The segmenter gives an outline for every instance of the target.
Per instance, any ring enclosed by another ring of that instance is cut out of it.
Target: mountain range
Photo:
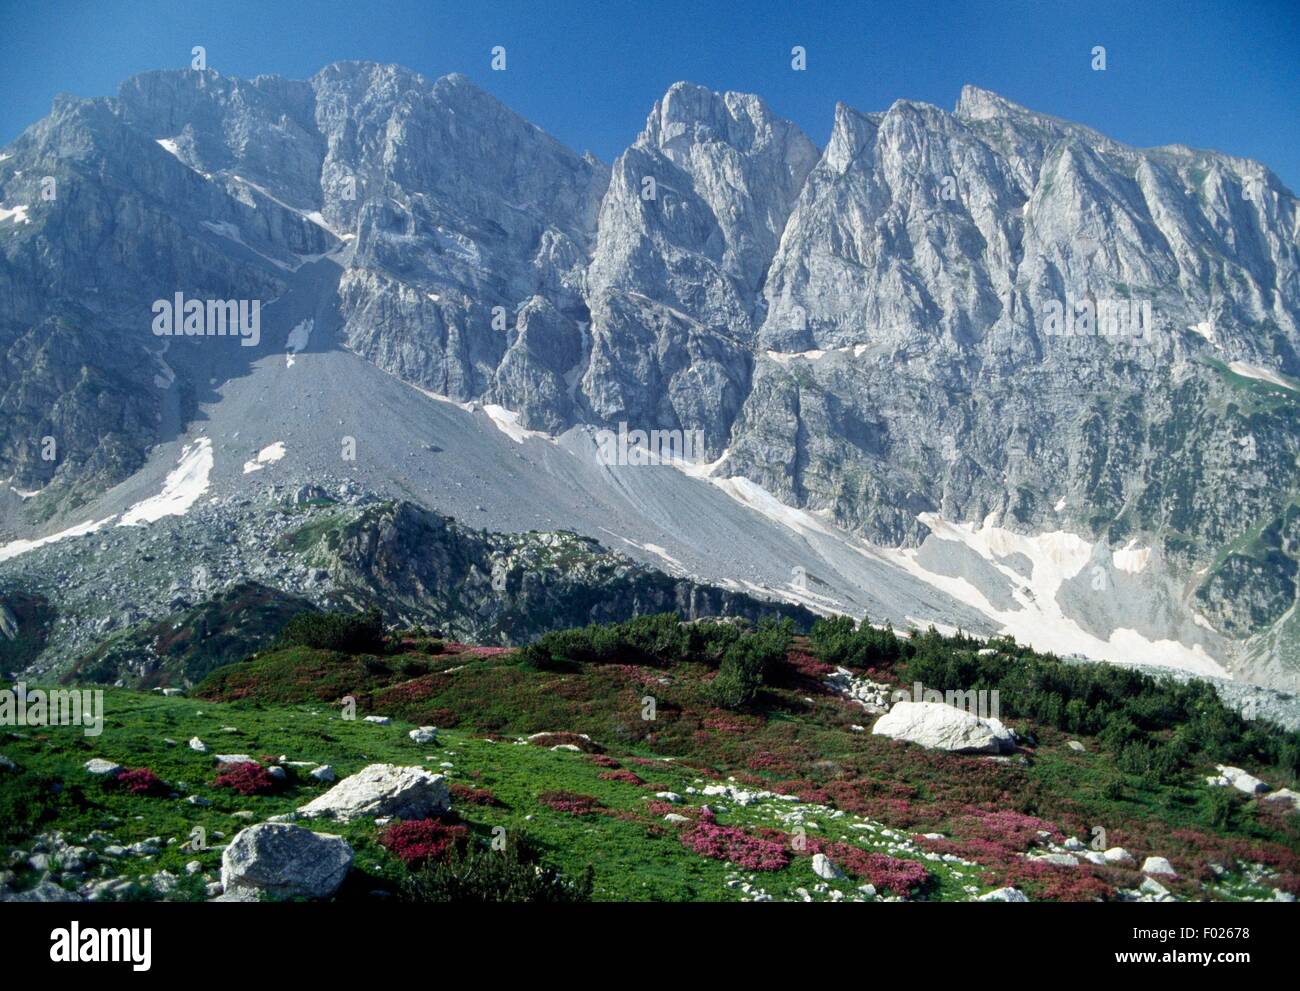
[[[1295,195],[1259,163],[1181,146],[1138,149],[967,85],[952,111],[904,100],[879,113],[837,106],[824,148],[756,96],[675,83],[654,106],[639,137],[612,165],[571,151],[458,74],[431,81],[397,66],[341,61],[305,81],[186,70],[144,73],[104,100],[65,97],[0,154],[0,616],[13,663],[63,671],[98,639],[142,628],[250,580],[288,596],[380,607],[492,642],[515,643],[549,626],[459,600],[412,532],[454,533],[470,587],[492,588],[492,531],[543,547],[600,544],[682,584],[624,582],[602,601],[600,577],[585,586],[585,611],[557,610],[554,626],[680,606],[686,613],[847,612],[879,622],[1012,635],[1044,651],[1169,668],[1293,691],[1300,668],[1297,568],[1300,557],[1300,222]],[[180,295],[193,300],[259,301],[259,339],[153,332],[154,304]],[[699,437],[695,460],[612,463],[600,455],[600,431]]]

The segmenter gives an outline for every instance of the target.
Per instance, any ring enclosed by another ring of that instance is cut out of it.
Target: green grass
[[[801,823],[809,838],[920,861],[933,879],[915,898],[959,900],[1014,881],[1036,896],[1054,889],[1063,898],[1138,886],[1141,876],[1119,868],[1063,868],[1061,876],[1016,881],[1017,855],[985,857],[971,816],[997,812],[1043,819],[1064,834],[1088,840],[1097,828],[1138,857],[1167,855],[1184,875],[1177,893],[1195,898],[1260,896],[1300,882],[1300,820],[1268,803],[1206,787],[1200,762],[1165,779],[1125,773],[1097,739],[1071,735],[1027,717],[1009,720],[1020,733],[1035,737],[1018,762],[929,751],[851,729],[872,719],[823,685],[826,668],[812,658],[804,638],[766,677],[755,703],[735,711],[716,708],[709,689],[717,658],[657,659],[654,664],[560,662],[541,670],[509,651],[489,656],[413,637],[381,657],[298,648],[275,650],[214,672],[190,699],[109,688],[103,736],[88,739],[78,727],[30,729],[0,739],[0,753],[19,763],[19,773],[0,771],[0,852],[27,848],[34,835],[58,828],[75,842],[100,829],[124,846],[154,835],[177,842],[153,859],[115,866],[115,874],[137,877],[199,860],[208,874],[219,872],[220,854],[180,848],[197,826],[217,845],[248,824],[291,811],[327,789],[299,770],[283,794],[245,798],[212,786],[216,761],[187,747],[190,736],[203,738],[211,750],[328,763],[342,777],[376,761],[445,770],[453,782],[492,792],[494,805],[453,800],[454,811],[482,843],[498,828],[525,834],[539,847],[544,861],[574,879],[592,866],[596,900],[740,900],[751,896],[738,885],[749,882],[775,899],[801,898],[796,889],[855,898],[860,880],[834,881],[818,892],[808,856],[796,856],[780,871],[747,873],[686,848],[675,826],[647,807],[656,790],[677,792],[690,816],[709,803],[720,823],[788,841]],[[319,821],[312,828],[343,833],[357,852],[356,869],[339,898],[365,897],[374,888],[398,892],[407,870],[377,842],[380,828],[368,821],[342,826]],[[81,768],[93,756],[150,768],[183,795],[196,794],[213,804],[196,808],[179,797],[134,797],[106,788]],[[592,756],[519,742],[536,732],[588,734],[605,755],[641,778],[641,785],[600,777],[605,768]],[[548,806],[538,796],[555,790],[594,797],[600,810],[580,817]],[[747,805],[698,793],[727,780],[740,788],[798,797],[794,802],[770,797]],[[964,863],[936,860],[918,833],[941,832]],[[416,745],[406,731],[422,723],[441,726],[438,745]],[[357,719],[343,719],[338,701],[355,698]],[[189,878],[178,897],[202,897],[201,884]],[[1286,785],[1274,769],[1252,767],[1274,786]],[[393,717],[386,727],[359,719],[374,712]],[[647,697],[654,699],[654,720],[642,719]],[[1209,872],[1211,862],[1229,867],[1221,879]],[[1065,746],[1071,738],[1085,742],[1084,754]],[[1083,876],[1093,888],[1070,886]]]

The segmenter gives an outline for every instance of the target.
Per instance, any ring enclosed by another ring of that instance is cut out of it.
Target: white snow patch
[[[545,433],[524,428],[519,424],[519,413],[494,404],[485,404],[482,408],[498,429],[521,445],[529,437],[547,440],[552,439]]]
[[[31,222],[28,216],[29,205],[20,205],[10,208],[6,208],[0,205],[0,221],[12,219],[15,224],[20,223],[27,224]]]
[[[290,331],[286,343],[286,347],[289,352],[286,356],[286,367],[292,367],[294,363],[294,355],[305,349],[309,342],[311,333],[314,327],[314,318],[308,318],[295,325]]]
[[[351,233],[345,233],[329,225],[320,211],[313,211],[303,212],[295,210],[285,204],[279,203],[289,209],[298,212],[301,216],[327,231],[339,239],[345,241],[354,239],[356,235]]]
[[[1231,677],[1198,643],[1190,646],[1173,640],[1152,640],[1131,629],[1114,629],[1106,640],[1089,633],[1064,614],[1056,596],[1063,582],[1077,575],[1092,560],[1093,545],[1077,535],[1062,531],[1027,536],[995,526],[991,515],[982,525],[952,523],[928,512],[918,517],[938,538],[962,542],[1007,576],[1017,608],[998,609],[967,579],[932,573],[919,563],[916,549],[885,551],[897,563],[917,577],[991,617],[1020,642],[1064,654],[1177,667],[1202,675]],[[1033,569],[1028,580],[1000,560],[1017,552],[1030,560]],[[1123,549],[1125,564],[1146,566],[1143,552],[1132,547]]]
[[[1145,570],[1149,562],[1151,549],[1138,546],[1136,540],[1131,540],[1125,547],[1115,550],[1112,554],[1112,563],[1116,569],[1132,574],[1138,574]]]
[[[263,253],[250,245],[244,240],[240,231],[235,225],[229,222],[218,222],[202,221],[201,225],[210,231],[228,239],[236,243],[281,269],[290,272],[296,271],[297,267]]]
[[[264,468],[268,465],[279,461],[286,455],[286,447],[283,441],[278,441],[260,450],[255,459],[245,462],[243,469],[245,475]]]
[[[1067,502],[1066,498],[1063,497],[1055,504],[1054,509],[1056,513],[1062,512],[1066,508]]]
[[[981,612],[1022,643],[1063,654],[1075,654],[1094,659],[1138,662],[1176,667],[1202,675],[1232,677],[1200,644],[1188,645],[1172,640],[1152,640],[1131,629],[1114,629],[1106,641],[1085,631],[1061,609],[1056,596],[1063,582],[1078,575],[1093,558],[1094,544],[1066,530],[1026,536],[995,526],[996,514],[992,514],[981,523],[952,523],[930,512],[919,516],[937,538],[963,543],[1005,576],[1016,606],[1000,610],[968,579],[931,572],[919,562],[916,548],[879,548],[818,519],[815,514],[784,505],[769,492],[744,477],[709,480],[738,502],[803,536],[827,535],[866,557],[890,562],[922,581]],[[1149,549],[1130,546],[1119,552],[1126,565],[1145,567]],[[1013,555],[1022,555],[1032,563],[1028,580],[1005,560]],[[789,590],[764,589],[773,594],[789,598]],[[922,627],[933,621],[914,621]]]
[[[787,506],[761,486],[742,476],[733,476],[725,479],[712,479],[713,483],[737,501],[770,519],[797,532],[804,533],[811,532],[833,536],[839,535],[806,511]]]
[[[846,355],[851,353],[855,357],[860,357],[869,346],[862,344],[858,344],[831,349],[815,349],[799,352],[782,352],[771,350],[766,350],[766,356],[780,364],[788,366],[792,361],[799,359],[810,361],[817,361],[831,355]]]
[[[1271,369],[1241,361],[1234,361],[1229,364],[1229,368],[1235,373],[1242,376],[1266,382],[1296,391],[1294,386],[1289,383],[1275,371]]]
[[[13,157],[11,153],[0,153],[0,162],[2,162]]]
[[[214,459],[211,441],[206,437],[201,437],[184,447],[177,466],[167,477],[159,494],[134,505],[123,514],[117,526],[138,525],[155,521],[166,516],[184,515],[207,489]]]
[[[0,562],[9,560],[30,550],[69,538],[80,536],[95,532],[110,522],[114,517],[109,517],[99,521],[88,521],[48,536],[30,540],[15,540],[0,546]]]
[[[1188,326],[1188,329],[1204,338],[1212,343],[1215,343],[1215,329],[1212,321],[1205,321]]]
[[[161,139],[156,139],[156,143],[173,156],[179,159],[181,158],[176,140],[173,138],[165,138]]]
[[[813,361],[817,360],[825,356],[828,352],[818,349],[799,352],[781,352],[769,350],[766,353],[769,358],[783,365],[787,365],[796,359],[803,359]]]
[[[621,538],[625,543],[655,555],[684,573],[688,570],[676,559],[667,553],[666,549],[659,545],[651,543],[642,544],[629,538],[620,536],[612,531],[605,531]]]

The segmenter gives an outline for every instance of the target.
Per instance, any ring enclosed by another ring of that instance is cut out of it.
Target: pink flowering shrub
[[[1048,832],[1053,840],[1059,841],[1064,838],[1058,827],[1039,818],[1010,810],[989,811],[971,808],[969,814],[958,820],[957,829],[964,838],[985,840],[1008,852],[1023,852],[1040,842],[1039,831]]]
[[[617,770],[610,770],[601,772],[598,776],[601,780],[618,781],[635,785],[641,785],[645,782],[635,773],[625,769],[619,769]]]
[[[464,842],[468,836],[468,828],[458,825],[447,825],[434,819],[425,819],[395,823],[386,828],[379,838],[379,843],[400,859],[409,867],[415,867],[431,860],[442,860],[454,846]]]
[[[538,799],[542,804],[554,810],[576,815],[585,815],[604,810],[602,803],[595,797],[564,791],[549,791],[539,794]]]
[[[126,769],[118,773],[113,780],[113,784],[126,790],[133,795],[140,796],[160,795],[167,793],[168,789],[165,783],[150,769],[146,767],[131,769]]]
[[[679,837],[684,846],[698,854],[720,860],[728,861],[745,870],[773,871],[783,869],[789,862],[789,853],[781,842],[754,836],[736,827],[722,826],[710,821],[701,820],[682,832]]]
[[[619,762],[613,758],[602,754],[594,754],[587,757],[592,763],[602,767],[613,769],[617,769],[621,766]]]
[[[808,844],[811,853],[821,852],[830,858],[841,870],[875,886],[878,891],[889,891],[897,895],[906,895],[916,889],[924,887],[930,880],[930,874],[920,863],[866,850],[847,843],[826,843],[814,840]]]
[[[247,796],[268,794],[276,790],[278,783],[262,765],[252,762],[242,762],[224,766],[214,781],[214,786],[230,788],[241,795]]]
[[[1058,866],[1020,858],[1005,869],[985,872],[982,879],[989,884],[1017,887],[1036,900],[1065,901],[1089,901],[1108,900],[1114,896],[1114,888],[1100,877],[1087,865],[1072,867]]]
[[[491,806],[499,804],[490,789],[473,787],[458,782],[454,782],[449,785],[449,792],[455,802],[487,806]]]

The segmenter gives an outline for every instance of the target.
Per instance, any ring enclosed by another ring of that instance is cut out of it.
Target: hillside
[[[451,810],[415,830],[444,856],[443,844],[490,848],[497,827],[527,843],[565,886],[580,886],[589,866],[596,900],[968,900],[1011,887],[1032,900],[1289,900],[1300,892],[1300,820],[1292,802],[1300,736],[1236,717],[1209,690],[1100,666],[1072,666],[1013,644],[821,622],[809,640],[773,623],[680,623],[670,616],[550,634],[523,651],[468,647],[413,630],[384,637],[370,652],[321,648],[337,632],[318,616],[255,657],[214,670],[190,696],[108,689],[101,737],[68,725],[9,733],[0,744],[0,833],[10,897],[42,881],[97,900],[216,898],[224,845],[249,825],[288,815],[330,789],[311,773],[326,764],[340,780],[376,763],[423,768],[451,784]],[[999,754],[951,754],[869,732],[892,692],[917,680],[940,691],[962,685],[1000,690],[1001,718],[1016,735],[1015,749]],[[429,897],[397,826],[363,817],[348,823],[312,820],[311,829],[343,836],[356,854],[337,900]],[[214,784],[223,753],[247,755],[280,777],[250,773],[267,791],[245,795]],[[1266,781],[1267,796],[1207,783],[1219,762],[1238,765]],[[157,776],[95,777],[82,766],[94,758]],[[410,731],[436,725],[436,742],[416,743]],[[1165,857],[1176,875],[1159,874],[1148,857]],[[208,849],[185,846],[200,829]]]

